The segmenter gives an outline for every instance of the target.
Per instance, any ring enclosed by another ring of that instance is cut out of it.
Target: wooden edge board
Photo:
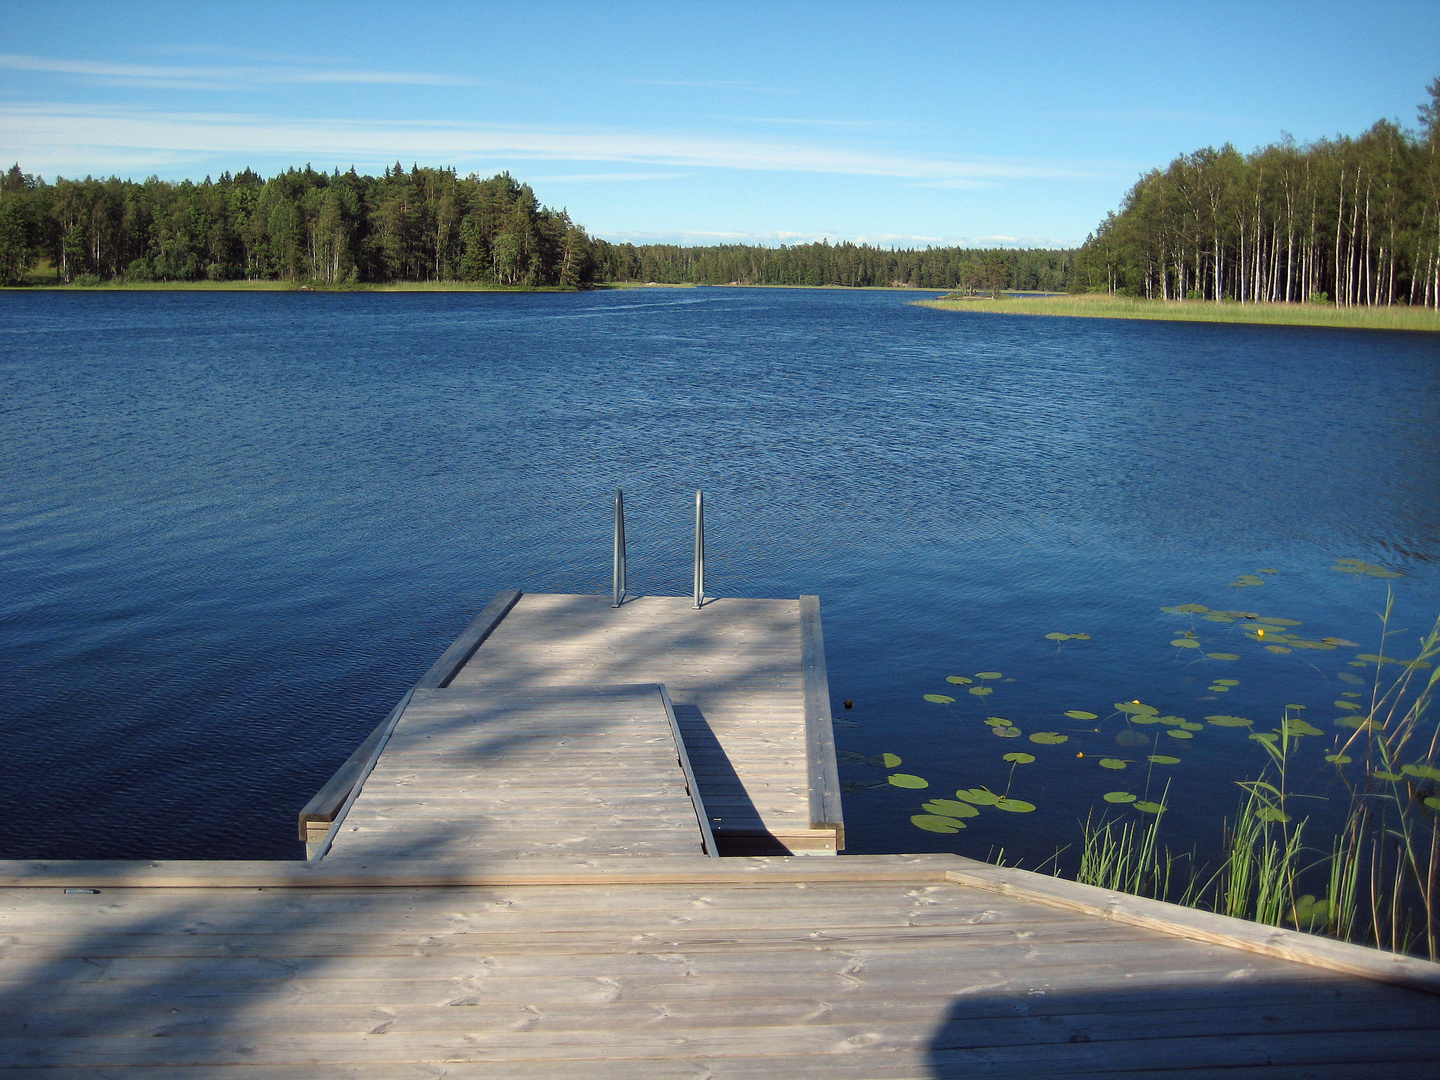
[[[329,850],[349,810],[361,792],[364,784],[380,759],[395,727],[402,717],[414,692],[413,687],[400,701],[387,719],[379,738],[358,771],[346,798],[337,811],[322,839],[315,842],[310,841],[307,833],[307,859],[314,861],[322,859]]]
[[[837,850],[844,850],[843,813],[834,741],[831,707],[818,595],[802,595],[799,599],[801,628],[801,651],[805,728],[807,752],[810,822],[812,828],[835,831]]]
[[[754,856],[717,859],[706,856],[603,856],[571,859],[383,858],[338,855],[320,861],[211,861],[57,860],[0,861],[0,888],[280,888],[553,885],[704,885],[806,882],[945,884],[945,872],[955,867],[958,856],[943,854],[858,856],[818,859],[783,856]]]
[[[446,687],[453,678],[520,599],[523,594],[521,590],[511,589],[499,592],[474,620],[470,623],[415,685],[416,689],[434,689]]]
[[[428,689],[445,686],[523,595],[521,590],[502,590],[481,612],[371,733],[298,813],[299,839],[308,843],[311,824],[332,826],[342,816],[342,809],[369,773],[384,742],[416,689]]]
[[[666,686],[662,683],[656,685],[665,711],[674,743],[678,761],[684,776],[686,786],[695,812],[705,854],[713,858],[719,858],[719,853],[699,786],[694,775],[686,748]]]
[[[406,693],[372,732],[300,811],[298,817],[299,839],[309,841],[309,831],[312,824],[330,827],[342,814],[342,810],[371,770],[391,731],[411,699],[413,690]]]
[[[1031,871],[1002,867],[959,857],[964,865],[947,870],[945,878],[953,883],[1067,909],[1116,922],[1389,983],[1440,996],[1440,964],[1413,957],[1156,900],[1113,891]]]

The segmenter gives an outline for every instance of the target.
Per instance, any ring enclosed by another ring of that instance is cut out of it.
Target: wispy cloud
[[[318,66],[268,65],[192,66],[116,63],[99,61],[59,59],[13,54],[0,54],[0,70],[35,72],[77,76],[99,80],[111,85],[119,84],[168,89],[258,89],[277,84],[298,85],[418,85],[441,86],[468,85],[472,80],[429,73],[358,70]]]
[[[55,171],[83,160],[85,169],[113,168],[112,160],[137,153],[174,155],[178,159],[212,159],[219,155],[234,161],[280,156],[320,164],[376,164],[400,158],[463,165],[501,160],[545,160],[625,163],[669,169],[701,168],[871,176],[934,182],[994,182],[1010,178],[1062,178],[1108,176],[1110,172],[1085,163],[953,158],[885,153],[866,149],[809,142],[748,140],[667,133],[551,129],[515,126],[313,119],[297,120],[232,113],[183,113],[87,106],[0,104],[0,140],[31,169]]]
[[[530,179],[532,184],[545,183],[592,183],[615,182],[637,182],[682,179],[693,174],[685,172],[611,172],[609,173],[587,173],[556,175],[537,175]]]

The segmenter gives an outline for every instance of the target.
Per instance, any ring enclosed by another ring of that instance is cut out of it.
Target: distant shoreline
[[[1234,302],[1149,300],[1100,294],[1080,294],[1036,297],[991,297],[939,298],[915,301],[916,305],[946,311],[1039,316],[1226,323],[1233,324],[1311,326],[1338,328],[1440,332],[1440,311],[1418,307],[1381,306],[1340,308],[1327,304],[1241,303]]]
[[[905,292],[912,293],[935,293],[934,289],[911,286],[873,286],[757,284],[728,283],[715,285],[691,282],[599,282],[585,287],[561,286],[513,286],[457,281],[328,284],[316,282],[273,280],[205,281],[132,282],[103,282],[95,284],[66,284],[33,282],[17,286],[0,286],[0,292],[60,291],[65,292],[156,292],[178,291],[201,292],[288,292],[343,293],[368,292],[444,292],[547,293],[645,289],[743,288]]]

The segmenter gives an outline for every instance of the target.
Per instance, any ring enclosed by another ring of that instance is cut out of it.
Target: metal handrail
[[[626,548],[624,518],[623,492],[616,488],[614,505],[614,534],[612,592],[612,607],[619,608],[623,602],[626,592]]]
[[[703,493],[697,489],[695,507],[694,585],[694,607],[699,610],[705,602],[705,552],[704,529],[704,510]]]

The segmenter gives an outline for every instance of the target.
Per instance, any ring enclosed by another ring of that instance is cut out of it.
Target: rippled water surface
[[[822,597],[851,851],[952,850],[979,856],[999,847],[1030,865],[1079,837],[1078,822],[1108,789],[1158,796],[1169,777],[1169,835],[1205,848],[1263,756],[1241,729],[1206,728],[1184,743],[1114,715],[1114,703],[1141,700],[1174,715],[1239,714],[1270,727],[1291,702],[1328,733],[1301,746],[1296,775],[1324,795],[1333,718],[1355,654],[1378,649],[1376,612],[1395,589],[1390,654],[1406,656],[1440,611],[1440,341],[1430,335],[952,314],[909,306],[910,294],[700,288],[562,295],[437,294],[0,293],[4,484],[0,491],[0,857],[295,857],[294,814],[476,611],[499,589],[602,592],[608,588],[608,498],[617,484],[627,491],[632,592],[689,592],[689,498],[706,489],[712,594]],[[922,799],[981,784],[1035,804],[1033,814],[982,813],[954,836],[912,827]],[[1186,603],[1300,621],[1293,634],[1354,640],[1356,647],[1270,652],[1235,624],[1161,612]],[[1070,735],[1063,746],[994,738],[985,717]],[[881,752],[931,785],[920,792],[888,785]],[[945,678],[1000,671],[987,697]],[[1182,760],[1157,772],[1135,730]],[[1332,570],[1347,557],[1401,576],[1390,578]],[[1104,756],[1128,761],[1124,772],[1095,767]],[[1012,773],[1003,753],[1034,753]],[[1190,629],[1201,648],[1169,644]],[[1091,635],[1056,645],[1047,632]]]

